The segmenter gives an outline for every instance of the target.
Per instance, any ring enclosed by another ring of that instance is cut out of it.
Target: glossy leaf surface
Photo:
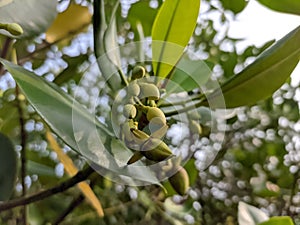
[[[239,73],[231,78],[221,86],[221,89],[216,90],[211,94],[209,94],[207,98],[211,100],[211,101],[223,95],[226,103],[226,108],[232,108],[247,105],[252,105],[259,101],[271,96],[274,92],[284,84],[298,63],[300,55],[300,47],[299,43],[300,37],[300,27],[298,27],[288,34],[265,51],[251,64]]]
[[[228,0],[221,0],[221,2],[224,8],[230,10],[236,14],[240,13],[247,5],[248,1],[244,0],[234,0],[236,1]]]
[[[0,60],[12,75],[31,104],[57,135],[59,135],[69,146],[75,150],[77,149],[77,144],[74,136],[72,118],[73,113],[81,115],[82,123],[94,123],[107,135],[111,134],[103,125],[93,119],[90,113],[82,106],[69,96],[57,86],[47,82],[43,79],[35,74],[21,67],[3,59]]]
[[[259,2],[265,6],[276,11],[282,12],[285,13],[289,13],[293,14],[300,15],[300,1],[296,0],[287,0],[281,1],[277,0],[258,0],[258,2]]]
[[[260,225],[294,225],[294,224],[291,218],[287,216],[279,216],[275,217],[269,218],[271,219],[267,221],[259,224]]]
[[[119,6],[119,4],[116,4],[113,10],[110,21],[104,35],[104,45],[105,51],[108,56],[109,60],[116,66],[119,68],[121,68],[121,59],[118,42],[117,28],[116,19],[116,13]]]
[[[176,66],[176,67],[173,74],[170,79],[171,80],[166,87],[167,92],[170,93],[174,93],[182,91],[190,91],[196,88],[199,88],[207,82],[211,75],[211,71],[210,69],[204,61],[200,60],[192,60],[185,56],[180,59],[180,60]]]
[[[57,135],[68,145],[74,150],[83,155],[92,162],[94,166],[110,171],[117,173],[115,174],[126,176],[132,178],[131,184],[135,184],[135,181],[159,184],[159,182],[150,169],[142,164],[138,164],[138,166],[132,166],[124,167],[124,165],[117,165],[116,160],[105,148],[103,143],[113,141],[113,147],[115,151],[130,151],[120,142],[114,138],[114,134],[109,131],[105,126],[96,120],[94,116],[90,112],[55,85],[46,81],[32,72],[28,71],[21,67],[1,58],[0,61],[12,75],[15,80],[24,94],[35,109]],[[128,159],[123,161],[126,163]]]
[[[153,23],[158,10],[150,7],[148,1],[139,1],[132,5],[129,10],[128,15],[128,20],[130,23],[135,33],[136,36],[137,34],[137,23],[141,23],[143,30],[145,36],[150,36]]]
[[[106,52],[111,50],[112,45],[116,46],[115,41],[115,34],[111,33],[116,31],[110,26],[115,26],[115,22],[113,21],[108,25],[106,21],[105,4],[103,0],[95,0],[94,5],[93,25],[94,39],[94,48],[95,54],[97,58],[97,62],[101,71],[107,82],[107,83],[112,90],[116,90],[121,87],[121,80],[117,72],[118,68],[116,66],[111,60],[112,54],[115,52],[110,52],[110,58],[108,53]],[[104,40],[109,36],[112,36],[114,39],[110,41],[115,42],[111,45],[106,45],[110,42]],[[114,18],[111,19],[114,20]]]
[[[187,0],[183,1],[177,0],[166,0],[161,7],[155,19],[152,29],[152,41],[153,39],[152,48],[152,61],[153,69],[155,76],[167,77],[170,72],[181,56],[193,33],[195,28],[199,11],[200,5],[200,0]]]

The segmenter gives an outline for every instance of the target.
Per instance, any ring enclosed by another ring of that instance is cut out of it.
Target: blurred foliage
[[[91,187],[103,206],[105,217],[100,220],[96,212],[85,200],[59,224],[104,224],[154,224],[206,224],[210,225],[221,224],[232,225],[238,223],[238,202],[242,201],[261,209],[271,216],[291,215],[295,224],[300,224],[299,172],[300,158],[299,84],[294,84],[289,81],[265,101],[251,107],[242,107],[231,110],[227,120],[226,138],[216,158],[211,165],[204,169],[200,168],[201,154],[195,152],[194,157],[184,166],[190,176],[192,188],[185,198],[173,194],[170,184],[166,183],[165,188],[169,191],[169,195],[165,195],[161,188],[153,185],[139,188],[121,185],[96,175],[91,180]],[[74,20],[73,27],[65,24],[70,29],[49,40],[49,29],[47,37],[42,26],[40,31],[34,30],[36,36],[15,41],[12,45],[16,48],[18,62],[26,68],[32,70],[49,81],[61,86],[62,90],[72,95],[78,86],[85,97],[77,99],[88,108],[92,108],[91,101],[95,90],[100,88],[104,89],[103,93],[109,93],[103,77],[90,77],[89,83],[78,82],[86,71],[92,74],[96,60],[93,52],[92,33],[92,24],[88,25],[80,20]],[[64,167],[47,141],[45,134],[47,129],[45,124],[22,94],[16,93],[14,82],[1,66],[0,89],[1,93],[0,104],[0,132],[6,135],[13,142],[18,160],[20,160],[20,142],[21,138],[18,105],[23,108],[24,127],[27,134],[26,143],[27,171],[26,182],[28,195],[56,185],[68,177],[64,172]],[[201,3],[207,6],[205,16],[201,15],[188,48],[208,64],[216,78],[222,83],[241,70],[272,44],[272,40],[261,46],[249,46],[241,50],[236,47],[240,40],[228,36],[230,21],[247,6],[247,1],[242,0],[236,1],[223,0],[219,2],[206,0]],[[118,42],[122,44],[139,40],[137,24],[142,24],[145,37],[150,37],[153,20],[162,1],[153,1],[143,0],[131,5],[126,1],[122,1],[121,8],[117,13]],[[28,223],[33,225],[52,223],[64,212],[81,193],[75,186],[74,188],[39,202],[31,204],[28,208]],[[68,8],[69,2],[83,8],[88,22],[90,19],[91,1],[59,1],[57,10],[61,13]],[[21,212],[19,208],[0,212],[0,224],[18,224]],[[104,94],[98,98],[103,104],[97,107],[96,115],[100,119],[107,118],[113,98],[108,94]],[[78,169],[84,168],[85,160],[58,139],[60,145],[65,153],[71,158]],[[11,199],[20,197],[22,190],[19,172]],[[105,1],[107,21],[113,13],[114,1]],[[299,14],[299,9],[284,9],[269,1],[270,8],[278,10]],[[0,35],[1,54],[7,41],[6,36]],[[32,14],[42,18],[37,7]],[[11,59],[12,53],[8,51],[6,59]],[[206,139],[207,143],[213,148],[213,144]],[[125,61],[131,61],[124,55]],[[95,89],[89,89],[93,83]]]

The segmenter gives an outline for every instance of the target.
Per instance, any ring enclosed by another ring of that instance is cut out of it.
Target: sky
[[[289,14],[279,13],[271,10],[265,7],[260,4],[255,0],[249,0],[249,2],[245,9],[238,15],[235,21],[232,21],[229,33],[230,37],[245,38],[245,41],[241,42],[240,45],[241,49],[245,46],[253,44],[259,46],[268,41],[274,39],[278,40],[289,32],[295,28],[300,25],[300,16]],[[292,83],[297,84],[300,80],[300,62],[297,67],[294,71],[292,75]],[[299,44],[300,46],[300,39]]]

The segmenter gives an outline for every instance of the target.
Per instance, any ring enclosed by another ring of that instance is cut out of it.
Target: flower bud
[[[158,117],[164,124],[166,123],[166,119],[164,114],[162,110],[156,107],[149,107],[147,112],[146,115],[147,119],[149,122],[153,119]]]
[[[142,83],[138,84],[140,85],[140,91],[141,89],[140,96],[141,100],[143,98],[148,98],[150,100],[158,100],[160,98],[160,94],[159,90],[156,85],[149,83]]]
[[[145,76],[146,72],[145,68],[141,66],[135,66],[132,71],[132,78],[131,76],[132,80],[133,80],[141,78]]]
[[[141,152],[147,159],[158,162],[162,161],[166,159],[171,156],[172,156],[172,152],[168,146],[161,140],[156,138],[150,138],[144,143],[141,150],[143,152]]]
[[[140,86],[135,82],[131,82],[128,87],[127,90],[128,94],[130,97],[133,96],[138,96],[140,92]]]
[[[120,139],[124,141],[126,143],[132,142],[134,139],[135,138],[132,132],[131,133],[131,129],[137,129],[138,123],[134,121],[131,119],[130,119],[126,121],[121,125],[120,134]]]
[[[192,120],[200,120],[201,117],[199,113],[195,110],[191,111],[188,113],[188,118]]]
[[[131,118],[129,119],[135,118],[135,117],[137,113],[136,107],[134,105],[130,104],[126,104],[124,107],[123,111],[123,115],[127,118]]]
[[[138,151],[134,152],[134,153],[128,161],[127,164],[128,165],[132,164],[139,160],[143,157],[143,154],[139,151]]]
[[[189,126],[189,127],[191,134],[198,134],[199,136],[202,135],[202,128],[201,126],[197,121],[194,120],[190,121]]]
[[[131,129],[131,133],[133,134],[133,142],[137,145],[142,146],[138,149],[140,150],[141,149],[143,144],[150,138],[148,134],[140,130],[136,129]]]
[[[186,193],[188,189],[190,184],[189,183],[189,177],[187,171],[182,167],[180,167],[180,168],[174,175],[169,178],[169,181],[172,186],[177,193],[181,195],[187,194]]]
[[[0,23],[0,29],[4,29],[6,30],[13,35],[18,36],[22,34],[23,34],[23,30],[21,26],[19,24],[15,23],[10,23],[4,24]]]

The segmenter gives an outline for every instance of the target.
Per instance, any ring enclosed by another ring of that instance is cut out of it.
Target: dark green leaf
[[[87,110],[58,87],[50,83],[48,83],[40,77],[29,71],[28,71],[21,67],[3,59],[0,60],[12,75],[31,104],[57,135],[76,151],[77,149],[77,144],[74,136],[72,116],[77,115],[82,115],[77,117],[81,119],[80,123],[90,123],[94,124],[107,135],[111,134],[101,123],[94,119],[90,113]]]
[[[74,150],[83,155],[97,166],[100,166],[119,175],[127,176],[133,178],[132,183],[136,180],[149,183],[159,183],[148,167],[142,166],[123,166],[117,165],[116,159],[105,149],[103,144],[109,140],[113,140],[115,152],[126,151],[125,146],[114,139],[113,134],[90,113],[90,112],[55,85],[46,81],[32,72],[28,71],[21,67],[3,59],[0,60],[11,74],[28,100],[39,114],[59,137]]]
[[[180,59],[180,60],[176,66],[175,70],[170,79],[173,82],[168,82],[166,89],[168,93],[174,93],[182,91],[190,91],[196,88],[200,88],[201,86],[205,84],[211,75],[211,71],[210,69],[204,61],[200,60],[192,60],[185,56]]]
[[[16,174],[16,170],[17,164],[16,157],[13,145],[9,139],[1,133],[0,134],[0,186],[0,201],[4,201],[9,199],[14,189],[14,185]]]
[[[78,67],[84,62],[87,60],[88,60],[88,55],[84,54],[81,55],[73,57],[68,57],[70,56],[65,55],[62,57],[68,64],[68,66],[56,77],[55,78],[53,82],[57,84],[58,85],[60,85],[70,80],[73,80],[78,83],[80,80],[82,76],[82,72],[78,71]]]
[[[123,166],[121,167],[115,167],[114,166],[113,171],[120,175],[127,176],[128,178],[126,179],[132,179],[131,184],[133,185],[135,184],[140,185],[140,183],[135,183],[138,181],[142,181],[150,183],[155,183],[160,186],[162,186],[161,185],[151,170],[140,161],[134,163],[134,165],[130,166],[125,166],[127,162],[129,159],[133,154],[130,150],[125,147],[124,144],[118,141],[113,139],[111,145],[111,150],[117,163],[119,163],[119,166]],[[129,182],[130,184],[130,181],[126,181]]]
[[[234,0],[236,1],[228,0],[221,0],[222,4],[224,8],[230,10],[234,13],[236,14],[241,12],[247,5],[248,1],[244,0]]]
[[[198,177],[198,170],[197,170],[195,162],[196,160],[192,158],[192,159],[189,160],[184,166],[184,167],[188,173],[190,181],[190,185],[193,186],[196,181]]]
[[[13,130],[18,126],[19,126],[19,118],[18,111],[14,103],[15,102],[4,102],[1,104],[3,104],[1,108],[0,109],[0,131],[5,134],[8,135],[10,135]]]
[[[119,6],[117,3],[113,9],[113,10],[110,21],[104,35],[104,45],[105,51],[109,59],[114,65],[118,67],[118,69],[121,69],[122,65],[121,64],[121,60],[118,42],[117,28],[116,19],[116,13]]]
[[[268,221],[261,223],[257,224],[260,225],[294,225],[293,221],[290,217],[286,216],[276,216],[278,217],[273,217],[268,220]]]
[[[300,15],[300,1],[298,0],[287,0],[281,1],[277,0],[259,0],[257,1],[273,10],[285,13],[288,13]]]
[[[195,28],[199,11],[200,5],[200,0],[187,0],[183,1],[177,0],[166,0],[160,8],[153,25],[152,30],[152,41],[153,39],[152,48],[152,61],[153,69],[155,76],[167,77],[170,72],[180,58],[185,48],[188,43],[193,32]]]
[[[300,27],[298,27],[261,54],[255,61],[238,74],[230,79],[221,86],[221,89],[216,90],[207,96],[210,101],[214,101],[223,96],[225,100],[227,109],[246,105],[252,105],[259,101],[271,96],[278,88],[285,83],[299,61],[300,53],[300,48],[299,44],[300,36]],[[207,102],[203,103],[207,105]]]
[[[54,170],[54,168],[52,168],[46,165],[36,162],[28,160],[27,163],[27,172],[30,174],[35,174],[39,176],[56,177]]]
[[[1,7],[0,8],[0,23],[18,23],[23,29],[24,33],[16,38],[28,38],[36,36],[46,31],[46,30],[51,24],[54,20],[57,14],[56,8],[57,6],[57,0],[15,0]],[[15,37],[11,35],[7,32],[1,30],[0,33],[4,34],[11,37]]]
[[[127,18],[131,25],[135,33],[136,36],[138,32],[137,29],[137,23],[141,23],[143,30],[145,36],[150,36],[151,34],[152,25],[153,23],[158,10],[150,7],[149,5],[149,1],[145,1],[140,1],[132,5],[128,13],[128,17]]]
[[[94,49],[98,64],[101,71],[109,86],[113,90],[118,90],[121,85],[121,80],[117,72],[118,68],[113,63],[105,51],[109,51],[111,46],[107,46],[104,37],[108,35],[106,33],[109,28],[109,32],[116,32],[108,26],[106,22],[104,0],[95,0],[94,3],[93,27],[94,37]],[[110,24],[114,24],[113,22]],[[111,40],[114,41],[116,40]]]

